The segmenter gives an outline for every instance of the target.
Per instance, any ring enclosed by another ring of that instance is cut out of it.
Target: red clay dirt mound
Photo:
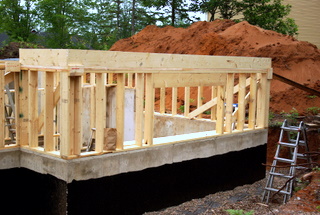
[[[320,90],[320,73],[320,51],[316,46],[310,43],[296,40],[292,37],[280,34],[276,32],[262,29],[245,22],[236,23],[229,20],[216,20],[213,22],[198,22],[185,29],[183,28],[175,28],[170,26],[162,28],[154,26],[148,26],[144,29],[132,37],[120,40],[113,45],[110,50],[115,51],[147,52],[158,53],[192,54],[203,55],[246,56],[257,57],[268,57],[272,58],[274,73],[281,75],[298,83],[303,84],[313,89]],[[301,113],[306,112],[306,108],[320,106],[320,97],[313,98],[307,93],[298,89],[294,89],[290,86],[279,81],[273,79],[271,89],[271,110],[278,113],[282,111],[288,112],[294,107]]]

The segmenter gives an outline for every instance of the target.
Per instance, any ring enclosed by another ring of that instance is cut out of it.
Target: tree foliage
[[[0,15],[1,19],[0,26],[0,32],[6,32],[10,36],[12,40],[31,42],[35,39],[35,35],[31,31],[36,28],[37,24],[37,15],[36,11],[34,7],[34,0],[0,0]]]
[[[282,5],[282,0],[262,0],[258,1],[252,0],[243,0],[243,5],[244,11],[243,9],[244,20],[248,21],[250,24],[259,26],[259,27],[270,30],[273,30],[283,34],[292,35],[297,34],[298,28],[293,19],[285,17],[290,13],[291,9],[291,5]]]
[[[290,6],[281,4],[283,0],[167,0],[0,0],[0,15],[2,19],[0,23],[0,33],[7,33],[12,40],[18,41],[33,42],[49,48],[58,48],[109,49],[112,44],[118,40],[124,38],[129,37],[141,30],[148,25],[155,25],[162,26],[171,25],[177,27],[186,27],[199,19],[196,17],[192,17],[189,12],[197,12],[210,13],[212,22],[219,14],[218,18],[231,19],[242,11],[245,20],[254,25],[257,25],[263,28],[277,31],[286,34],[293,35],[298,31],[293,19],[285,18],[290,13]]]

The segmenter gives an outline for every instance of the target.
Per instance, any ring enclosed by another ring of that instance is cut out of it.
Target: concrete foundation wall
[[[194,159],[206,158],[234,151],[238,151],[258,146],[263,145],[267,142],[267,129],[260,129],[241,133],[236,133],[228,135],[219,135],[198,140],[193,140],[172,144],[150,147],[136,150],[120,152],[69,160],[60,159],[37,152],[22,148],[13,149],[0,151],[1,163],[0,168],[5,169],[17,167],[23,167],[39,173],[52,175],[69,183],[76,179],[78,181],[115,175],[129,172],[140,171],[149,168],[158,167],[167,164],[177,163]]]
[[[202,197],[219,191],[231,189],[240,185],[252,183],[265,177],[265,167],[260,163],[265,163],[266,148],[266,144],[246,149],[213,156],[206,158],[196,159],[150,168],[140,171],[136,171],[109,176],[90,180],[66,182],[46,174],[40,174],[24,168],[18,168],[6,170],[0,170],[0,183],[5,185],[1,191],[0,199],[1,203],[1,210],[3,214],[59,214],[80,215],[95,214],[140,215],[148,211],[154,211],[175,205],[181,204],[183,202]],[[180,211],[181,214],[188,214],[188,211]],[[21,200],[17,208],[17,199]]]

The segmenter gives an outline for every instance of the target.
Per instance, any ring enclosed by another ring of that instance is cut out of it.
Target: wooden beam
[[[71,113],[70,112],[70,102],[71,104],[70,95],[70,78],[68,74],[68,72],[62,72],[60,75],[60,117],[59,117],[61,121],[60,124],[60,153],[61,157],[66,158],[67,158],[73,154],[73,152],[71,140],[73,140],[73,138],[71,139],[70,135],[72,131],[70,129],[70,122],[71,124],[70,117]]]
[[[74,114],[74,121],[73,119],[74,127],[73,125],[74,130],[73,134],[74,136],[74,155],[80,156],[81,152],[82,144],[82,105],[83,101],[82,90],[82,76],[73,76],[75,77],[71,77],[71,81],[75,83],[73,84],[74,88],[74,102],[73,100],[74,106],[73,112]]]
[[[316,96],[320,97],[320,92],[316,90],[310,88],[298,83],[293,81],[289,79],[274,73],[273,74],[273,78],[274,80],[278,80],[282,82],[297,88]]]
[[[197,107],[198,109],[201,105],[202,107],[203,101],[203,87],[201,86],[198,87],[197,96]],[[198,118],[202,118],[202,115],[200,114],[199,113]]]
[[[53,120],[54,122],[54,116],[53,114],[55,105],[54,104],[54,77],[54,73],[46,72],[44,74],[45,78],[44,89],[45,87],[45,91],[44,118],[44,150],[47,151],[54,151],[55,147],[53,133],[54,135],[54,125]]]
[[[107,75],[108,78],[107,83],[110,84],[114,84],[114,80],[113,75],[115,74],[111,73],[108,73],[108,77]]]
[[[166,104],[165,103],[166,97],[165,93],[166,95],[165,90],[167,89],[163,88],[160,88],[160,113],[163,114],[165,113]]]
[[[256,116],[257,98],[257,74],[253,73],[251,75],[250,91],[249,108],[248,128],[251,129],[255,129],[256,121]]]
[[[224,132],[224,125],[225,107],[225,87],[223,86],[218,86],[217,89],[217,101],[216,99],[217,105],[217,115],[216,126],[216,130],[217,134],[223,134]]]
[[[184,102],[184,116],[188,116],[188,115],[190,111],[190,87],[185,87]]]
[[[216,74],[178,74],[180,73],[174,74],[167,74],[161,73],[159,74],[154,74],[155,86],[155,88],[170,87],[189,87],[202,86],[223,85],[226,83],[226,74],[220,74],[222,73]]]
[[[217,109],[215,105],[211,107],[211,120],[216,120]],[[211,89],[211,100],[217,97],[217,86],[212,86]]]
[[[29,122],[28,126],[29,138],[29,146],[32,147],[38,147],[38,72],[36,71],[29,71],[28,76],[29,76],[28,85],[28,107],[29,115],[28,113]]]
[[[225,118],[226,116],[225,125],[225,130],[227,133],[231,133],[232,131],[232,122],[233,104],[233,97],[234,79],[234,75],[233,73],[229,73],[227,76],[226,94],[226,109]]]
[[[117,136],[116,149],[121,150],[123,149],[124,135],[125,130],[124,129],[124,124],[125,108],[124,110],[125,102],[125,76],[122,72],[122,74],[118,73],[120,74],[117,74],[117,78],[116,97],[116,122]]]
[[[146,92],[145,111],[145,117],[144,140],[144,144],[149,145],[149,146],[153,145],[153,139],[154,119],[154,90],[153,83],[154,79],[153,78],[153,74],[149,73],[147,73],[146,75],[145,73],[146,83]]]
[[[239,85],[238,102],[237,120],[237,130],[243,131],[244,129],[245,119],[246,101],[245,103],[246,89],[246,74],[239,74]]]
[[[128,78],[127,81],[128,79],[128,87],[131,88],[133,87],[133,73],[129,73],[127,74]]]
[[[82,50],[62,49],[20,49],[20,57],[21,67],[26,66],[44,66],[42,67],[58,66],[62,68],[66,68],[69,62],[81,62],[84,66],[86,70],[91,67],[97,69],[97,64],[101,69],[112,68],[123,70],[123,68],[136,68],[136,71],[132,71],[132,73],[145,73],[144,68],[157,68],[161,69],[176,68],[189,69],[194,71],[186,71],[186,73],[198,73],[202,69],[209,69],[208,73],[212,73],[212,68],[221,69],[218,73],[229,71],[231,73],[234,69],[238,74],[242,70],[249,73],[265,71],[271,67],[271,58],[238,57],[230,56],[213,56],[193,55],[171,54],[126,52],[114,51]],[[197,72],[194,68],[198,68]]]
[[[106,90],[105,86],[106,74],[96,74],[96,120],[95,118],[96,124],[96,137],[95,142],[96,140],[95,147],[95,151],[99,153],[103,153],[104,141],[104,132],[106,125]]]
[[[16,106],[18,110],[18,115],[16,119],[19,123],[18,129],[20,132],[20,140],[19,142],[21,146],[28,145],[29,143],[29,132],[28,128],[29,122],[29,111],[28,95],[29,97],[28,90],[28,71],[24,70],[23,69],[20,73],[18,97],[19,97],[19,106]]]
[[[269,97],[269,92],[266,91],[270,88],[268,88],[268,83],[267,74],[259,74],[260,76],[260,83],[258,88],[257,105],[257,127],[263,128],[267,127],[266,115],[267,116],[268,116],[268,112],[269,110],[267,106]]]
[[[14,75],[14,82],[15,96],[14,101],[15,105],[14,112],[16,128],[16,138],[15,136],[16,144],[19,145],[20,145],[21,137],[21,130],[19,130],[20,126],[20,120],[17,119],[20,117],[19,114],[20,100],[19,98],[20,94],[18,93],[20,90],[20,74],[19,72],[15,72]]]
[[[143,124],[144,116],[143,112],[144,108],[144,74],[138,73],[136,75],[136,86],[135,84],[136,92],[136,104],[135,127],[135,139],[136,143],[138,146],[142,146],[143,132]]]
[[[172,87],[172,111],[171,109],[172,113],[173,116],[177,114],[177,96],[178,88],[176,87]]]
[[[95,73],[90,73],[90,86],[91,84],[90,91],[90,127],[92,128],[96,128],[95,122],[96,110],[96,100],[95,96],[96,84],[96,77]]]

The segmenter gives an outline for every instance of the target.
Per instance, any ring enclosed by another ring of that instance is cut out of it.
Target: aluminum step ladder
[[[292,195],[294,180],[296,169],[306,167],[301,167],[297,166],[297,159],[303,159],[308,160],[305,162],[311,163],[309,154],[303,154],[309,151],[306,134],[306,129],[305,125],[302,120],[298,126],[289,125],[287,120],[285,120],[282,125],[279,140],[276,151],[274,159],[270,170],[264,190],[262,200],[263,202],[268,203],[270,198],[270,193],[278,193],[283,195],[283,203],[286,203]],[[283,182],[283,186],[278,188],[274,187],[274,181],[275,177],[282,178]],[[287,172],[281,171],[286,169],[277,167],[278,163],[290,165],[289,170],[287,168]],[[286,157],[279,157],[284,155],[287,149],[288,152]],[[303,150],[305,152],[300,152]]]
[[[15,144],[16,142],[16,132],[15,113],[15,105],[13,96],[11,91],[10,90],[9,85],[6,85],[5,88],[5,94],[7,95],[8,99],[8,103],[5,103],[4,107],[5,109],[5,126],[7,127],[10,140],[11,144]]]

